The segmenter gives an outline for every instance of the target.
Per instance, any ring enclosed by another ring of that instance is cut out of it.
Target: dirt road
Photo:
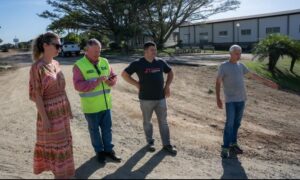
[[[240,143],[246,153],[236,159],[222,160],[219,156],[220,146],[222,142],[222,134],[224,123],[224,110],[216,109],[214,89],[214,81],[217,68],[213,66],[192,67],[186,66],[173,66],[176,76],[172,88],[172,97],[168,99],[169,111],[168,110],[172,142],[178,147],[178,154],[175,158],[160,151],[161,145],[156,118],[154,118],[154,128],[157,151],[153,153],[146,152],[144,148],[145,142],[142,126],[141,114],[136,89],[125,83],[120,77],[117,85],[113,91],[113,138],[116,152],[123,157],[122,163],[118,164],[110,162],[103,167],[96,162],[90,141],[86,122],[80,109],[79,97],[73,88],[72,79],[72,64],[64,62],[62,68],[67,80],[67,91],[74,116],[71,127],[73,136],[75,164],[77,177],[82,178],[300,178],[300,96],[269,88],[247,78],[248,100],[245,114],[240,131]],[[36,108],[34,104],[28,100],[28,83],[29,67],[27,66],[0,75],[0,130],[0,178],[52,178],[52,173],[44,173],[38,176],[32,174],[33,149],[35,141]],[[112,60],[112,66],[118,74],[126,67],[127,63]],[[23,56],[24,61],[30,62],[29,56]]]

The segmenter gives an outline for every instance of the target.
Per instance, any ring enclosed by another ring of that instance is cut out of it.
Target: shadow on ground
[[[221,178],[222,179],[248,179],[248,177],[241,163],[236,155],[231,153],[229,158],[225,159],[222,159],[223,174]]]
[[[133,170],[133,169],[138,162],[145,156],[148,151],[147,152],[147,147],[144,147],[138,151],[129,159],[128,159],[124,165],[115,171],[115,172],[104,177],[104,179],[144,179],[148,176],[147,175],[151,173],[156,166],[158,166],[161,161],[168,155],[165,151],[161,150],[156,153],[143,165],[139,168],[135,170]]]

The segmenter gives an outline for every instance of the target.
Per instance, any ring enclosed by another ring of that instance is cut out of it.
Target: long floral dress
[[[72,145],[72,138],[70,128],[70,119],[72,118],[72,114],[70,106],[65,90],[65,81],[58,62],[54,60],[49,64],[47,64],[41,60],[36,62],[31,66],[29,86],[29,95],[31,100],[35,102],[37,94],[40,94],[43,100],[46,113],[51,124],[51,128],[48,130],[43,130],[43,123],[40,115],[37,113],[36,132],[36,142],[34,152],[34,161],[33,166],[35,174],[39,174],[45,171],[52,171],[55,176],[62,177],[70,177],[74,176],[75,172]]]

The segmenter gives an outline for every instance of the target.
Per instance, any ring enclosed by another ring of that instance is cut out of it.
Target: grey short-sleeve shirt
[[[226,103],[231,102],[237,102],[246,101],[246,93],[244,81],[244,75],[248,73],[249,71],[247,67],[243,64],[239,62],[235,63],[232,63],[228,61],[224,61],[219,67],[218,73],[218,77],[221,77],[223,84],[224,93],[225,97],[225,101]]]

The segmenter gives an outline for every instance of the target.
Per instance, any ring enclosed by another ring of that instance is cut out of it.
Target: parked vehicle
[[[62,57],[69,56],[73,55],[74,53],[77,57],[80,53],[80,48],[79,44],[71,42],[65,42],[62,44],[62,48],[60,54]]]

